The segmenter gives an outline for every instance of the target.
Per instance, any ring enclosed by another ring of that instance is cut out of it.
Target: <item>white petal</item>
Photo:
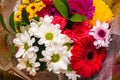
[[[20,38],[23,43],[27,43],[30,39],[30,38],[27,32],[25,33],[20,35]]]
[[[21,57],[24,53],[25,50],[21,47],[21,49],[20,47],[15,56],[17,58]]]
[[[98,20],[97,19],[96,24],[99,28],[100,24],[100,21]]]
[[[23,42],[21,42],[20,38],[15,38],[13,41],[14,44],[15,42],[15,45],[19,47],[24,45]]]
[[[37,61],[34,65],[34,67],[39,67],[40,65],[39,61],[38,63]]]
[[[17,66],[17,68],[21,70],[21,69],[25,69],[27,67],[24,65],[19,63]]]
[[[89,32],[89,35],[95,35],[95,33],[93,32]]]
[[[36,72],[33,68],[30,72],[31,75],[34,76],[36,75]]]
[[[37,52],[38,52],[39,48],[36,46],[34,46],[34,51]]]
[[[34,27],[38,27],[38,26],[35,22],[31,22],[33,23],[30,23],[30,26]]]

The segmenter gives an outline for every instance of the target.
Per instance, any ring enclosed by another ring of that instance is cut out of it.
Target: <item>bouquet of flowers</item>
[[[11,27],[15,33],[17,35],[16,36],[13,40],[13,44],[18,47],[18,49],[15,55],[16,59],[17,57],[18,63],[17,68],[21,70],[25,70],[30,73],[29,74],[34,76],[37,72],[43,70],[48,69],[46,70],[51,71],[56,74],[64,74],[69,78],[67,79],[77,80],[77,76],[79,78],[84,78],[89,79],[96,76],[100,71],[102,67],[103,63],[106,58],[107,54],[107,52],[106,48],[109,47],[110,41],[112,40],[110,36],[110,29],[109,23],[113,15],[111,11],[107,5],[101,0],[35,0],[31,1],[27,0],[22,0],[20,4],[16,7],[15,12],[11,15],[10,19],[10,23]],[[7,29],[5,28],[8,31]]]

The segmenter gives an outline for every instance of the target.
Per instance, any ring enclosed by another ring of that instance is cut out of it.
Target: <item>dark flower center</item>
[[[91,65],[95,63],[96,61],[97,54],[96,56],[97,53],[94,48],[92,49],[87,50],[87,52],[85,56],[85,60],[88,65]]]
[[[21,15],[17,15],[17,18],[21,17],[19,16]]]
[[[89,53],[88,51],[87,58],[88,60],[92,60],[94,56],[94,53],[90,51]]]
[[[106,34],[104,30],[99,30],[98,33],[99,36],[103,38],[103,36],[104,38]]]
[[[31,9],[34,10],[35,8],[35,6],[32,6]]]
[[[72,15],[73,14],[77,13],[77,11],[73,9],[71,11]]]
[[[30,14],[28,11],[27,15],[29,16]]]

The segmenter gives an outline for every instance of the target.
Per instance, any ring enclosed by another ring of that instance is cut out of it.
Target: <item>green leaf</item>
[[[7,42],[9,38],[10,34],[6,34],[4,37],[5,46],[6,44],[7,46]]]
[[[30,24],[28,17],[27,10],[26,12],[25,7],[22,11],[22,19],[28,24]]]
[[[27,26],[27,23],[25,21],[21,21],[20,26]]]
[[[0,23],[1,23],[3,28],[9,33],[11,32],[8,30],[3,17],[2,16],[0,12]]]
[[[64,4],[68,7],[67,0],[61,0]]]
[[[19,21],[17,22],[15,22],[15,24],[16,28],[15,26],[16,32],[22,32],[20,30],[20,26],[21,22]]]
[[[35,17],[33,18],[37,21],[39,21],[39,17]]]
[[[73,22],[81,22],[86,20],[86,17],[82,15],[78,14],[75,14],[69,19]]]
[[[16,32],[15,28],[14,17],[14,12],[13,12],[10,17],[9,20],[10,27],[12,28],[14,32]]]
[[[66,5],[65,5],[63,1],[59,0],[53,0],[53,2],[56,8],[64,18],[68,18],[68,9]]]
[[[13,42],[10,47],[10,51],[9,56],[10,62],[12,59],[13,53],[15,48],[15,44]]]

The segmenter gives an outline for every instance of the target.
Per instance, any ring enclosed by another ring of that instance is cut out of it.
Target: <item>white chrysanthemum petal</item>
[[[37,61],[34,65],[35,67],[39,67],[40,65],[39,61],[38,63]]]
[[[19,47],[24,45],[23,42],[21,42],[20,38],[16,38],[13,40],[13,44],[14,42],[16,46]]]
[[[20,37],[21,41],[24,43],[28,41],[29,39],[30,41],[30,37],[26,31],[24,32],[26,33],[21,34]]]
[[[36,46],[34,46],[34,51],[37,52],[38,52],[39,48]]]
[[[24,51],[23,47],[19,48],[19,49],[15,55],[16,58],[18,58],[22,56],[24,54],[25,50]]]
[[[39,39],[38,44],[43,45],[41,44],[45,44],[45,46],[48,46],[57,40],[55,39],[59,39],[56,37],[58,36],[60,31],[59,30],[57,26],[50,24],[46,23],[42,23],[40,29],[40,41]]]
[[[38,56],[34,55],[33,58],[29,58],[29,56],[27,55],[25,55],[24,58],[18,59],[19,64],[16,66],[20,69],[26,69],[30,74],[34,76],[35,75],[37,70],[39,69],[40,63],[39,62],[35,62],[37,57]]]
[[[26,67],[26,65],[20,64],[19,65],[18,63],[17,68],[21,70],[21,69],[25,69]]]
[[[45,15],[44,18],[44,22],[49,23],[51,23],[53,19],[53,16],[51,16]]]
[[[34,76],[36,75],[36,73],[35,69],[32,69],[30,72],[31,75]]]
[[[40,38],[39,34],[40,24],[38,24],[34,21],[30,23],[30,29],[29,27],[28,31],[30,35],[30,36],[34,36],[38,38]]]
[[[69,62],[69,57],[70,59],[69,55],[69,51],[68,53],[67,48],[59,45],[55,46],[56,45],[52,45],[48,47],[47,46],[46,50],[42,51],[42,53],[44,57],[45,62],[47,62],[47,68],[49,71],[53,71],[53,72],[58,74],[62,72],[62,71],[67,69],[67,66]]]
[[[80,77],[80,75],[77,75],[75,71],[66,71],[66,73],[65,73],[68,78],[69,79],[73,80],[77,80],[77,77]]]

